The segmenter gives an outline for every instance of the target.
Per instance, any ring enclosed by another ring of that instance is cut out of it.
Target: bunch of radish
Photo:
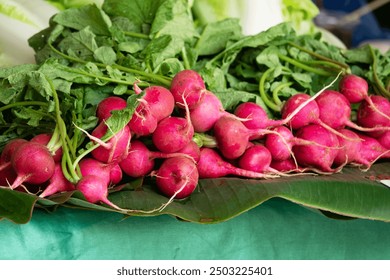
[[[281,176],[310,173],[329,174],[341,171],[344,166],[349,165],[368,168],[379,159],[390,158],[390,101],[382,96],[368,95],[368,83],[356,75],[345,75],[339,82],[339,90],[324,89],[315,96],[299,93],[285,101],[280,120],[269,119],[264,109],[254,102],[243,102],[231,112],[225,111],[218,97],[207,89],[201,76],[193,70],[182,70],[175,75],[169,88],[153,85],[140,90],[135,84],[135,93],[143,93],[132,117],[125,127],[104,143],[101,139],[110,128],[106,122],[114,110],[121,110],[127,107],[126,100],[118,96],[111,96],[98,103],[96,113],[99,123],[87,137],[98,146],[79,162],[80,181],[71,183],[66,179],[61,169],[62,148],[52,144],[50,134],[39,135],[29,140],[17,139],[10,141],[2,151],[0,161],[0,185],[15,189],[24,189],[30,185],[40,186],[39,196],[43,198],[60,192],[78,190],[92,203],[102,202],[116,209],[121,209],[107,199],[109,187],[118,185],[131,178],[149,177],[154,183],[158,192],[172,199],[181,199],[190,196],[197,187],[199,179],[229,176],[270,179]],[[213,140],[213,145],[200,144],[196,142],[196,135],[206,135]],[[352,105],[357,108],[356,120],[352,120]]]

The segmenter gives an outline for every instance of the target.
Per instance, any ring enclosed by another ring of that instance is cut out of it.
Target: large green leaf
[[[167,204],[169,199],[159,194],[153,185],[137,180],[122,186],[109,194],[109,198],[112,202],[127,210],[122,212],[101,204],[93,204],[86,202],[80,192],[65,193],[53,196],[48,199],[37,200],[36,196],[7,189],[0,189],[0,217],[6,218],[18,223],[25,223],[30,220],[34,206],[49,208],[56,206],[74,207],[98,211],[120,212],[126,215],[149,216],[168,214],[187,221],[199,223],[216,223],[228,220],[275,197],[283,198],[325,214],[329,217],[369,219],[390,222],[390,189],[377,180],[390,176],[390,162],[376,163],[368,172],[363,172],[356,168],[344,168],[341,173],[330,175],[314,175],[287,177],[264,180],[250,180],[237,178],[201,179],[198,187],[188,199],[174,200]]]

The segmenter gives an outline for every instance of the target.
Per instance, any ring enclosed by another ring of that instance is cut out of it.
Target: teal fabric
[[[332,219],[288,201],[280,199],[273,199],[226,222],[206,225],[183,222],[166,215],[154,217],[131,217],[123,220],[120,214],[105,212],[99,212],[71,209],[62,207],[51,213],[36,209],[29,224],[20,225],[4,220],[0,222],[0,259],[41,259],[45,260],[58,259],[66,260],[71,259],[111,260],[124,259],[129,260],[198,259],[202,260],[213,259],[268,259],[272,260],[339,259],[390,259],[390,223],[358,219],[348,220],[340,220]]]

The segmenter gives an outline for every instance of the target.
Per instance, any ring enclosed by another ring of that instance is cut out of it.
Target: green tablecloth
[[[205,225],[179,221],[167,215],[152,217],[131,217],[123,220],[120,214],[105,212],[98,212],[72,209],[61,207],[52,213],[36,209],[29,224],[20,225],[4,220],[0,222],[0,259],[109,259],[113,260],[122,259],[152,260],[161,259],[296,259],[390,259],[390,223],[358,219],[350,220],[335,220],[285,200],[281,199],[273,199],[235,218],[222,223]]]

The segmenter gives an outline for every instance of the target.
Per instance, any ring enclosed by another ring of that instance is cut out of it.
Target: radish
[[[390,150],[382,146],[379,141],[374,138],[364,134],[360,133],[358,133],[359,138],[362,139],[361,143],[362,147],[360,151],[360,158],[372,164],[379,159],[390,158]]]
[[[88,202],[93,203],[102,202],[108,205],[117,210],[123,210],[113,203],[107,198],[108,194],[108,183],[99,176],[95,175],[88,175],[81,178],[76,185],[76,189],[80,191]]]
[[[190,112],[188,107],[185,102],[185,109],[186,113],[185,117],[174,116],[170,116],[162,120],[158,123],[157,127],[152,135],[152,141],[156,148],[160,151],[166,153],[171,153],[176,152],[182,149],[191,142],[194,135],[194,128],[191,122],[190,117]]]
[[[118,96],[110,96],[99,102],[99,103],[96,110],[96,115],[98,118],[100,123],[101,121],[108,119],[111,115],[113,110],[121,110],[126,108],[127,106],[127,101],[122,98]]]
[[[252,171],[257,172],[262,172],[267,173],[271,172],[278,173],[275,169],[271,168],[270,165],[272,160],[272,156],[270,152],[264,145],[260,144],[255,144],[247,149],[242,156],[238,159],[238,166],[243,169]]]
[[[147,136],[152,134],[155,130],[158,122],[156,117],[153,114],[148,104],[145,100],[141,99],[139,101],[140,103],[135,110],[135,111],[133,115],[128,124],[130,131],[138,136]]]
[[[350,103],[359,103],[364,100],[368,98],[368,89],[369,87],[367,81],[363,78],[359,76],[352,74],[346,74],[340,79],[339,84],[339,89],[340,93],[344,95]]]
[[[213,132],[217,143],[218,148],[224,157],[228,159],[235,159],[241,156],[245,151],[249,144],[249,140],[262,137],[268,133],[275,133],[271,131],[264,129],[249,129],[240,121],[230,116],[221,116],[217,121],[214,126]]]
[[[390,131],[387,131],[385,132],[378,137],[376,138],[379,143],[384,147],[387,149],[390,149]]]
[[[143,98],[147,103],[150,110],[158,122],[165,118],[169,116],[173,113],[175,105],[175,100],[171,92],[167,89],[161,86],[154,85],[148,87],[144,90],[145,94]]]
[[[61,165],[60,163],[56,163],[53,175],[51,177],[49,180],[49,184],[45,187],[44,191],[39,195],[39,197],[43,198],[57,193],[75,190],[75,186],[70,182],[67,180],[63,174]]]
[[[247,128],[252,129],[263,129],[281,125],[283,122],[283,120],[275,120],[269,119],[267,114],[265,110],[259,105],[253,102],[245,102],[238,105],[235,109],[234,114],[239,117],[243,119],[248,119],[242,122]]]
[[[123,173],[121,168],[120,167],[119,163],[113,163],[110,169],[110,183],[115,185],[120,183],[123,177]]]
[[[346,135],[353,140],[348,140],[342,137],[338,137],[339,139],[339,144],[341,148],[338,152],[333,164],[345,164],[364,165],[369,169],[375,161],[381,158],[390,158],[390,149],[387,149],[380,144],[377,140],[369,136],[346,129],[341,129],[340,132]]]
[[[183,148],[181,149],[176,153],[178,153],[189,156],[190,157],[196,162],[198,162],[200,157],[200,148],[196,142],[192,140]]]
[[[295,130],[300,128],[309,124],[318,123],[320,112],[317,103],[313,100],[309,101],[305,106],[299,109],[300,105],[307,101],[311,98],[310,95],[303,93],[298,93],[288,98],[283,106],[281,113],[282,119],[287,119],[291,114],[295,113],[295,115],[286,123],[283,122],[283,124],[288,124],[291,128]]]
[[[219,98],[215,94],[211,92],[206,90],[199,101],[190,111],[190,116],[191,122],[194,128],[194,131],[199,133],[206,132],[212,129],[216,121],[222,116],[230,116],[235,117],[240,120],[244,120],[229,112],[225,111],[221,102]]]
[[[279,126],[272,129],[277,134],[267,134],[265,140],[264,145],[269,151],[271,155],[273,160],[280,161],[287,160],[293,156],[292,149],[293,146],[298,144],[302,145],[311,144],[315,144],[315,143],[301,139],[295,137],[289,128],[283,126]]]
[[[41,144],[47,146],[47,147],[51,153],[55,162],[60,162],[62,158],[63,150],[62,152],[62,147],[48,146],[49,143],[52,138],[52,134],[50,133],[43,133],[35,136],[29,141],[34,142],[36,142]]]
[[[369,134],[373,136],[378,136],[386,131],[390,130],[390,102],[386,97],[375,95],[371,95],[370,99],[373,105],[371,105],[365,100],[361,102],[357,112],[357,122],[360,126],[368,128],[376,128],[378,132],[372,133]]]
[[[317,97],[316,101],[318,105],[320,113],[320,117],[321,121],[332,128],[337,129],[343,128],[347,126],[354,129],[362,131],[382,131],[386,129],[382,127],[367,128],[359,126],[350,120],[351,114],[351,105],[345,96],[339,92],[332,90],[326,90]],[[390,129],[390,120],[388,120],[389,126],[387,129]],[[389,104],[389,113],[390,111],[390,102]]]
[[[7,169],[10,165],[11,167],[11,159],[14,152],[23,144],[27,143],[28,141],[24,139],[18,138],[17,138],[9,141],[4,147],[1,153],[0,158],[0,171],[4,169]]]
[[[363,78],[353,74],[347,74],[340,80],[339,85],[339,91],[352,103],[359,103],[365,101],[370,105],[372,110],[376,111],[377,114],[381,114],[384,117],[390,120],[389,116],[384,114],[377,108],[375,104],[372,100],[368,93],[369,87],[368,82]]]
[[[297,130],[301,128],[310,124],[316,124],[320,125],[329,131],[338,136],[345,137],[344,135],[340,134],[337,130],[326,123],[320,118],[320,108],[318,104],[313,98],[319,98],[326,89],[321,90],[323,91],[318,92],[315,96],[311,97],[309,94],[299,93],[292,96],[287,100],[282,109],[283,124],[290,126],[293,130]],[[325,111],[323,108],[323,115],[327,113]]]
[[[196,164],[193,160],[186,157],[179,156],[165,159],[158,170],[154,175],[156,178],[156,184],[159,190],[163,194],[168,197],[180,199],[188,197],[195,189],[198,183],[199,175],[198,170]]]
[[[348,137],[341,137],[337,136],[338,138],[340,148],[334,160],[334,164],[339,165],[353,163],[367,165],[371,165],[370,162],[361,157],[360,153],[363,147],[361,138],[353,131],[349,129],[343,128],[338,131]]]
[[[114,165],[115,164],[107,164],[100,161],[94,158],[84,158],[79,162],[79,166],[82,177],[88,176],[89,175],[93,175],[98,176],[108,184],[110,183],[111,177],[111,170]]]
[[[118,162],[127,156],[128,150],[130,143],[131,139],[131,135],[129,127],[125,126],[117,133],[106,142],[103,142],[101,139],[106,133],[108,129],[107,125],[103,121],[92,131],[92,135],[86,134],[90,139],[100,145],[91,152],[92,156],[96,159],[100,161],[105,163]]]
[[[179,107],[183,107],[184,101],[191,110],[201,99],[203,95],[206,90],[205,84],[203,79],[198,72],[190,69],[185,69],[175,74],[171,82],[170,90],[173,96],[175,101]]]
[[[309,172],[311,172],[310,174],[318,174],[327,175],[335,173],[333,172],[325,172],[316,168],[312,167],[302,167],[298,165],[297,164],[292,157],[288,159],[279,161],[276,160],[272,160],[270,167],[276,170],[285,174],[293,172],[298,173],[302,173],[309,174]]]
[[[2,167],[2,169],[0,171],[0,186],[9,186],[10,184],[10,182],[12,182],[15,180],[16,176],[16,174],[14,170],[13,169],[11,164],[7,164],[6,166]]]
[[[280,172],[301,172],[302,168],[300,168],[294,160],[291,157],[284,160],[272,160],[270,166],[272,168],[279,171]]]
[[[49,180],[52,175],[53,175],[55,167],[55,163],[53,158],[47,148],[47,147],[41,144],[32,142],[28,142],[19,146],[12,155],[11,160],[11,164],[17,175],[16,179],[14,181],[11,186],[11,189],[14,189],[24,183],[39,184],[43,183]]]
[[[223,158],[215,149],[204,147],[200,148],[200,158],[198,162],[197,167],[199,174],[199,178],[217,178],[224,177],[229,175],[233,175],[241,177],[250,178],[272,178],[276,177],[275,175],[260,173],[262,172],[255,172],[248,170],[243,169],[236,166],[230,163]]]
[[[320,125],[316,124],[309,124],[299,129],[296,133],[296,137],[319,144],[319,145],[314,144],[312,145],[296,145],[292,148],[296,159],[299,165],[304,166],[317,168],[322,171],[329,172],[334,172],[335,170],[331,168],[332,165],[337,155],[339,147],[339,142],[337,136],[326,129]]]
[[[130,176],[135,178],[144,176],[150,173],[153,169],[155,165],[155,159],[160,158],[168,158],[187,155],[180,153],[164,153],[157,151],[151,151],[141,140],[135,139],[137,140],[132,140],[129,152],[126,158],[122,160],[119,164],[124,173]]]

